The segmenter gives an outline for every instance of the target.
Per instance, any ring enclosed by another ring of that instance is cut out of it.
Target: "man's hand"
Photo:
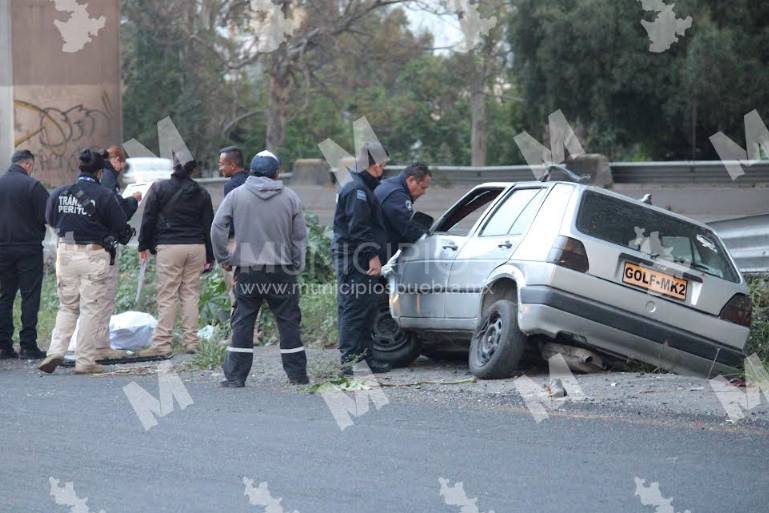
[[[149,261],[150,255],[149,251],[147,250],[142,250],[144,251],[139,251],[140,262],[141,264],[145,264]]]
[[[367,273],[370,276],[377,277],[381,275],[382,267],[381,262],[378,256],[374,256],[376,257],[371,258],[369,262],[369,269]]]
[[[204,265],[203,274],[211,272],[213,269],[213,265],[215,265],[211,262],[206,262],[206,264]]]
[[[232,272],[233,268],[231,265],[227,264],[223,264],[222,267],[224,271],[228,272]]]
[[[141,192],[139,191],[137,191],[133,193],[132,196],[138,202],[140,202],[142,200],[143,196]]]

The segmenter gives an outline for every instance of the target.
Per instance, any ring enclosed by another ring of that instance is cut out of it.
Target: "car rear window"
[[[631,249],[645,253],[653,259],[660,259],[689,266],[691,268],[735,283],[739,282],[739,276],[730,261],[723,246],[713,232],[699,226],[649,208],[603,194],[587,191],[583,196],[577,220],[577,229],[584,234]]]

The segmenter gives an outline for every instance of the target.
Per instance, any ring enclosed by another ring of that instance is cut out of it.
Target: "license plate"
[[[636,286],[679,300],[685,300],[688,288],[688,280],[680,278],[629,262],[624,262],[623,282],[632,285]]]

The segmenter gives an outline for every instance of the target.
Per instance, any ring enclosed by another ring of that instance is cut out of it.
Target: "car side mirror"
[[[434,222],[434,218],[422,212],[415,212],[412,216],[412,220],[413,222],[427,231],[431,231],[430,230]]]

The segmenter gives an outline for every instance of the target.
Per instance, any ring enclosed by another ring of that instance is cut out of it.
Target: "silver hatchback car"
[[[718,236],[708,226],[657,207],[606,190],[577,183],[557,182],[489,183],[475,187],[446,212],[419,242],[401,249],[384,268],[389,287],[389,313],[403,335],[375,342],[375,350],[386,359],[388,351],[399,364],[415,357],[423,341],[432,341],[432,348],[454,341],[470,341],[469,366],[475,377],[490,379],[509,377],[518,369],[522,354],[536,342],[549,339],[597,352],[609,361],[635,359],[675,372],[709,376],[734,373],[742,362],[753,309],[745,282]]]

